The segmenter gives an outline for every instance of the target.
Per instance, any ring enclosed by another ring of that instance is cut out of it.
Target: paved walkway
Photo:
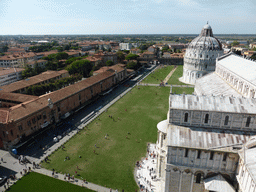
[[[164,84],[167,83],[170,78],[177,68],[176,64],[173,69],[166,77],[163,81]]]
[[[164,85],[164,86],[165,87],[187,87],[194,88],[194,86],[192,85]],[[138,85],[147,86],[163,86],[159,84],[153,84],[145,83],[141,83]]]
[[[148,152],[146,158],[142,160],[139,167],[137,168],[136,173],[136,180],[142,191],[146,191],[147,190],[150,192],[158,192],[162,191],[161,187],[162,185],[162,181],[156,177],[156,165],[157,161],[156,152],[156,144],[150,144],[148,147]]]

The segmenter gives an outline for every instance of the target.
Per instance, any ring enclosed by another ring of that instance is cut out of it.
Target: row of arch
[[[228,73],[225,69],[221,69],[219,66],[216,70],[219,75],[234,88],[239,92],[243,94],[243,95],[251,98],[255,98],[255,91],[254,87],[252,87],[245,82],[241,80],[234,75],[229,72]]]
[[[203,180],[217,175],[221,173],[210,172],[206,173],[205,172],[201,170],[196,170],[194,173],[191,169],[187,169],[183,170],[178,168],[179,167],[174,167],[172,170],[175,172],[180,171],[178,172],[189,174],[191,174],[195,176],[194,178],[194,182],[197,183],[202,183]],[[221,174],[226,180],[231,181],[232,181],[231,177],[227,174]]]
[[[251,121],[251,116],[248,116],[246,120],[245,128],[246,127],[250,127]],[[229,125],[229,121],[230,119],[228,115],[226,115],[224,120],[224,124],[225,126]],[[209,122],[209,114],[207,114],[209,113],[205,114],[204,119],[204,124],[208,124]],[[189,115],[190,114],[186,113],[184,115],[184,122],[187,123],[189,119]]]

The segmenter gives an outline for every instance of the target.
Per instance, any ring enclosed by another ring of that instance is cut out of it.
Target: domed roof
[[[203,28],[200,35],[193,40],[191,42],[188,47],[189,48],[199,49],[216,50],[222,50],[222,46],[218,39],[215,37],[213,35],[212,29],[210,25],[206,24]]]

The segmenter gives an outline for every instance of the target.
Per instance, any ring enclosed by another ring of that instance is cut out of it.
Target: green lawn
[[[147,143],[150,142],[155,143],[157,139],[157,123],[167,118],[169,92],[171,88],[165,87],[157,87],[141,86],[139,90],[136,86],[132,91],[127,94],[120,100],[109,108],[107,112],[105,112],[88,126],[88,131],[86,128],[76,135],[65,144],[65,150],[59,149],[49,157],[50,163],[43,163],[43,166],[48,169],[53,168],[59,172],[74,174],[78,167],[78,174],[89,181],[110,188],[128,191],[134,191],[138,188],[134,179],[134,170],[136,162],[146,155]],[[70,160],[64,161],[66,156],[70,156]],[[104,138],[107,133],[108,135],[107,139]],[[94,147],[96,143],[97,148]]]
[[[11,187],[8,191],[13,192],[62,192],[69,192],[73,191],[78,192],[91,192],[93,191],[64,181],[63,181],[47,176],[38,173],[32,172],[31,172],[18,181],[13,185]]]
[[[173,87],[172,89],[172,93],[177,94],[184,94],[182,93],[188,94],[192,94],[194,92],[194,88],[186,87]]]
[[[178,85],[187,85],[179,81],[179,78],[182,77],[183,73],[183,65],[179,65],[168,81],[167,83],[169,84]]]
[[[160,84],[166,77],[171,71],[174,67],[175,66],[169,65],[167,66],[165,66],[156,70],[148,76],[141,82],[143,83],[156,84]]]

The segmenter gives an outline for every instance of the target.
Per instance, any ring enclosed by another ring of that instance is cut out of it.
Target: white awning
[[[205,179],[204,182],[205,189],[210,191],[223,192],[235,192],[235,191],[234,187],[227,182],[222,176],[222,175],[219,174],[219,175]]]

